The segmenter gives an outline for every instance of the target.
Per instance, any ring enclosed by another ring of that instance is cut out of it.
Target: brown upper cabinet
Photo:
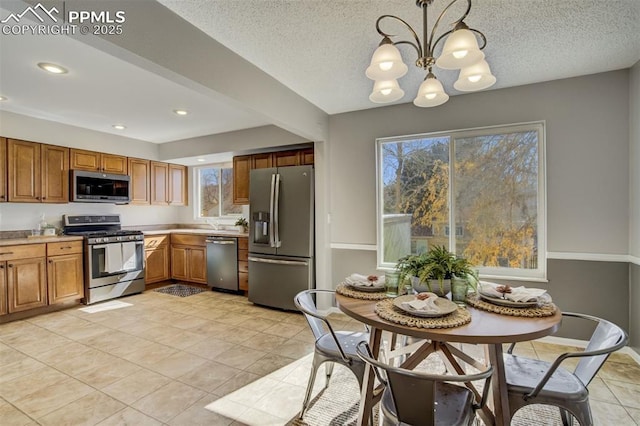
[[[150,166],[151,174],[150,172],[151,204],[164,205],[188,205],[187,188],[187,169],[185,166],[151,161]]]
[[[233,204],[249,204],[249,179],[252,157],[251,155],[245,155],[243,156],[239,156],[233,157],[233,177],[234,181],[233,190]]]
[[[69,201],[69,148],[31,142],[9,139],[7,145],[8,173],[7,179],[8,183],[8,201],[19,202],[65,203]]]
[[[304,149],[283,151],[240,156],[233,157],[233,204],[249,204],[250,170],[273,167],[282,167],[314,164],[314,148],[308,148]]]
[[[128,167],[129,175],[131,179],[130,184],[131,204],[150,204],[150,161],[136,158],[128,158]]]
[[[97,171],[114,174],[127,174],[127,157],[119,155],[103,153],[71,148],[70,153],[71,169],[76,170]]]
[[[7,202],[7,160],[6,153],[7,145],[6,138],[0,137],[0,202]]]

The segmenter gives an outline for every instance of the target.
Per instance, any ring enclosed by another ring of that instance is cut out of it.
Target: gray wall
[[[630,322],[630,330],[631,346],[640,353],[640,265],[640,229],[640,61],[630,70],[630,78],[629,91],[630,95],[629,104],[630,150],[629,160],[630,166],[630,180],[629,196],[630,210],[629,233],[629,253],[633,262],[630,266]]]
[[[629,328],[629,267],[626,261],[629,245],[629,69],[606,73],[453,97],[444,106],[425,110],[407,104],[341,114],[330,118],[331,237],[334,286],[349,272],[374,273],[375,251],[337,249],[337,243],[376,245],[376,192],[375,138],[541,120],[546,121],[547,225],[547,246],[552,258],[547,262],[549,283],[522,283],[528,285],[547,288],[561,308],[602,316]],[[622,262],[592,261],[613,259]]]

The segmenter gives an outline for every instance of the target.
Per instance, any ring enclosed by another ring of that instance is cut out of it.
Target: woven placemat
[[[467,296],[466,303],[475,308],[487,311],[504,315],[535,318],[536,317],[545,317],[554,315],[557,308],[553,303],[550,303],[536,307],[526,308],[518,308],[499,306],[480,299],[476,292]]]
[[[342,283],[336,287],[336,292],[344,296],[357,299],[368,300],[381,300],[389,298],[384,291],[378,292],[364,292],[355,290]]]
[[[451,328],[467,324],[471,321],[471,315],[465,308],[459,308],[452,313],[441,317],[429,318],[416,317],[403,312],[394,306],[393,299],[389,299],[378,302],[375,307],[375,311],[377,315],[386,320],[399,324],[412,327],[425,328]]]

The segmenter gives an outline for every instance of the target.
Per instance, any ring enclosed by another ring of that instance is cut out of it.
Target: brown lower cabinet
[[[239,290],[247,292],[248,290],[248,238],[240,237],[238,240],[238,278]]]
[[[150,284],[167,280],[171,278],[169,267],[170,263],[169,258],[169,245],[170,237],[167,233],[162,235],[145,236],[145,283]]]
[[[10,314],[58,303],[81,299],[84,295],[83,256],[83,246],[82,241],[73,241],[44,244],[30,244],[0,247],[0,315]]]
[[[47,244],[47,283],[49,304],[65,302],[82,299],[84,295],[83,256],[83,245],[82,241],[67,242],[51,243]]]
[[[207,283],[206,266],[206,237],[201,235],[177,234],[171,234],[171,275],[173,279],[205,284]]]

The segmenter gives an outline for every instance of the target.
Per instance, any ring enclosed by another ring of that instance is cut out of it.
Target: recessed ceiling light
[[[199,162],[203,162],[206,160],[203,158],[198,158],[197,161]]]
[[[116,124],[112,125],[112,127],[118,130],[122,130],[126,129],[126,126],[121,124]]]
[[[64,74],[68,72],[68,70],[61,66],[56,64],[50,63],[46,63],[42,62],[37,64],[39,68],[40,68],[50,73],[55,74]]]
[[[176,114],[182,116],[184,116],[188,114],[188,111],[186,110],[181,109],[177,109],[173,111]]]
[[[7,98],[4,96],[0,96],[0,101],[4,101],[8,99],[9,98]]]

